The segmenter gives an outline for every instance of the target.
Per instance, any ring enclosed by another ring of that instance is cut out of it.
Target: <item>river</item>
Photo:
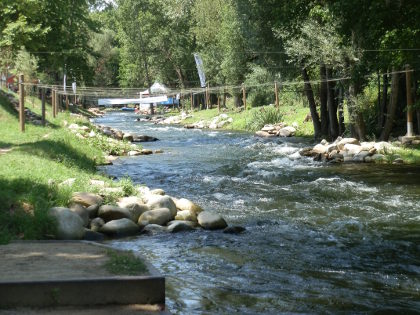
[[[165,126],[135,121],[134,113],[115,112],[96,119],[96,123],[111,126],[121,130],[157,137],[161,141],[142,144],[145,148],[162,149],[165,153],[146,156],[122,158],[104,169],[107,173],[120,178],[128,174],[135,183],[163,189],[171,196],[189,198],[204,208],[221,214],[229,224],[245,226],[247,231],[238,235],[224,234],[218,231],[198,231],[173,234],[161,234],[111,241],[112,246],[137,251],[146,256],[167,279],[167,307],[174,314],[208,314],[353,313],[420,313],[420,167],[361,164],[325,165],[299,156],[298,150],[312,143],[304,139],[261,139],[246,133],[204,130],[187,130],[177,126]]]

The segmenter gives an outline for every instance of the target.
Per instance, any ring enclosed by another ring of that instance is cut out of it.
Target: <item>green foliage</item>
[[[39,59],[27,52],[24,46],[22,46],[18,53],[16,57],[15,66],[15,70],[16,74],[23,74],[26,82],[31,82],[36,78],[36,74],[38,67],[38,60]]]
[[[110,259],[106,262],[105,266],[108,271],[109,272],[116,275],[131,275],[131,276],[144,274],[148,272],[147,266],[140,258],[136,256],[131,252],[123,252],[110,250],[106,252],[109,258]]]
[[[266,106],[268,107],[263,107],[256,111],[254,111],[251,119],[247,124],[247,129],[253,131],[255,131],[259,130],[267,124],[274,124],[279,123],[282,121],[283,117],[283,113],[278,109],[273,106]]]
[[[254,65],[251,68],[251,72],[246,76],[245,83],[246,86],[252,86],[252,89],[249,90],[247,97],[247,103],[250,103],[254,107],[266,105],[274,103],[275,99],[274,88],[274,81],[275,79],[272,74],[269,73],[268,70],[260,66]],[[273,85],[267,85],[268,82],[273,82]]]

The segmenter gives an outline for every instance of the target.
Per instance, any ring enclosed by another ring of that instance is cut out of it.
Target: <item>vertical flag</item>
[[[72,85],[72,89],[74,94],[76,94],[76,82],[73,82]]]
[[[64,74],[63,83],[63,91],[66,92],[66,74]]]
[[[200,80],[201,87],[206,87],[206,79],[204,71],[203,62],[200,56],[196,53],[194,53],[194,57],[196,64]]]

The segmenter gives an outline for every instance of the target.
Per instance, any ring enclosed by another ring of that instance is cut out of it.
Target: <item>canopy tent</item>
[[[156,82],[150,87],[150,91],[152,95],[155,94],[165,94],[169,93],[169,89],[164,85],[157,82]],[[148,89],[140,93],[140,97],[142,97],[144,95],[149,95],[149,91]]]

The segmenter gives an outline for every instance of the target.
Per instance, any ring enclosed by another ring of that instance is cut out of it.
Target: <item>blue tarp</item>
[[[157,103],[160,105],[171,105],[176,104],[174,105],[179,105],[179,100],[175,98],[168,97],[168,100],[163,102]]]

